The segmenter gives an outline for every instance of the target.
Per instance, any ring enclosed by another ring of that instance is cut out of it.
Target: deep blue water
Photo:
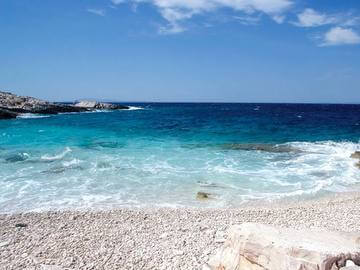
[[[88,207],[105,208],[128,206],[176,206],[222,207],[235,206],[247,201],[302,196],[317,196],[324,193],[356,190],[360,180],[360,170],[355,167],[356,160],[350,158],[351,153],[360,149],[360,105],[270,104],[208,104],[190,103],[180,104],[140,103],[131,105],[141,108],[137,110],[70,114],[42,117],[27,115],[15,120],[0,120],[0,212],[6,212]],[[210,192],[214,198],[206,202],[196,201],[197,191]]]

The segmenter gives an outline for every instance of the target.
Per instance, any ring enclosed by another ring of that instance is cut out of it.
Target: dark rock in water
[[[122,144],[117,142],[105,141],[101,142],[102,141],[98,142],[95,142],[91,145],[96,148],[96,147],[107,148],[120,148],[124,147],[124,144]]]
[[[356,151],[352,154],[351,155],[350,157],[356,159],[360,159],[360,151]]]
[[[105,103],[93,101],[81,101],[77,103],[76,102],[74,106],[80,108],[94,109],[103,110],[114,110],[125,109],[129,109],[129,107],[127,106],[117,104]]]
[[[123,143],[107,141],[89,141],[91,142],[86,142],[79,145],[83,148],[98,150],[100,150],[103,148],[112,148],[114,149],[119,148],[123,148],[124,146],[124,144]]]
[[[97,168],[103,169],[107,168],[111,168],[111,164],[108,162],[100,161],[102,162],[98,162],[96,165]]]
[[[24,161],[28,158],[28,155],[25,153],[18,153],[16,154],[10,155],[6,157],[5,156],[5,161],[11,163],[19,162]]]
[[[199,200],[205,200],[210,199],[211,194],[210,193],[202,192],[198,192],[196,198]]]
[[[300,150],[289,146],[284,145],[266,144],[246,144],[230,143],[228,144],[224,144],[223,143],[222,148],[226,150],[234,150],[255,151],[261,151],[273,153],[283,153],[296,152],[300,152]]]
[[[358,163],[357,162],[355,166],[359,168],[360,170],[360,160]]]
[[[17,114],[11,111],[4,109],[0,108],[0,119],[13,119],[17,117]]]
[[[26,228],[28,225],[24,223],[18,223],[14,225],[16,226],[14,227],[21,228]]]

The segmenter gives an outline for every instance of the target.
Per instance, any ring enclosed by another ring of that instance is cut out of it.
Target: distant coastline
[[[0,92],[0,119],[12,119],[17,117],[22,114],[29,114],[45,115],[62,113],[81,112],[92,111],[101,109],[106,110],[118,110],[129,109],[129,107],[121,104],[105,103],[94,101],[82,101],[70,103],[66,103],[52,102],[42,100],[31,97],[18,96],[9,92]]]

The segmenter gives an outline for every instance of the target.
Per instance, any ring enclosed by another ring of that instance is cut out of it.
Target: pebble
[[[39,269],[44,270],[63,270],[65,269],[61,267],[56,265],[41,265],[41,268]]]
[[[4,242],[0,242],[0,247],[5,247],[9,245],[10,243],[10,241],[2,241]]]
[[[175,250],[174,253],[175,256],[180,256],[184,254],[184,252],[180,250]]]
[[[18,223],[14,225],[16,226],[14,227],[21,228],[26,228],[28,225],[24,223]]]
[[[168,233],[164,232],[166,233],[161,234],[159,238],[162,239],[167,238],[168,237]]]
[[[144,208],[140,209],[122,208],[109,211],[65,211],[0,215],[0,253],[1,269],[32,269],[53,270],[76,269],[124,269],[131,270],[144,269],[208,270],[206,264],[226,239],[228,229],[231,225],[246,222],[257,222],[299,229],[314,226],[322,227],[330,230],[349,231],[357,231],[360,220],[360,195],[355,194],[351,197],[338,197],[332,199],[303,202],[287,203],[228,209],[218,209],[196,208],[188,209],[158,208]],[[31,224],[31,230],[14,230],[14,224]],[[7,243],[11,238],[11,244]]]

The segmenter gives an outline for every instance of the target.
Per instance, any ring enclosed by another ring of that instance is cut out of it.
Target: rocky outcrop
[[[75,102],[74,106],[80,108],[94,109],[107,110],[112,110],[125,109],[129,109],[129,107],[127,106],[121,105],[119,104],[105,103],[94,101],[81,101],[76,103]]]
[[[210,193],[202,192],[198,192],[196,196],[197,199],[200,200],[206,200],[212,198],[210,197],[211,195]]]
[[[75,107],[64,104],[59,104],[46,101],[38,99],[31,97],[18,96],[14,94],[6,92],[0,92],[0,108],[11,112],[16,115],[20,113],[46,114],[55,114],[69,112],[82,112],[87,109],[79,108]],[[2,116],[1,119],[5,119]]]
[[[347,265],[347,261],[351,261],[356,265],[360,265],[360,234],[356,234],[336,232],[332,232],[321,230],[306,230],[300,231],[292,229],[278,228],[266,225],[251,223],[245,223],[230,228],[228,239],[215,257],[210,260],[207,268],[213,270],[311,270],[336,270],[341,269]]]
[[[55,103],[42,100],[31,97],[18,96],[14,94],[7,92],[0,92],[0,119],[7,119],[16,118],[17,115],[22,113],[43,114],[56,114],[60,113],[81,112],[94,110],[99,109],[117,110],[118,109],[127,109],[130,107],[115,104],[94,102],[93,104],[87,104],[90,106],[79,106],[67,104],[59,103]]]
[[[356,151],[350,155],[350,157],[356,159],[360,159],[360,151]]]
[[[360,151],[356,151],[349,157],[356,159],[357,159],[359,160],[355,165],[356,167],[360,169],[360,155]]]
[[[0,107],[0,119],[9,119],[16,118],[17,116],[17,114],[8,110],[4,109],[1,109]]]

